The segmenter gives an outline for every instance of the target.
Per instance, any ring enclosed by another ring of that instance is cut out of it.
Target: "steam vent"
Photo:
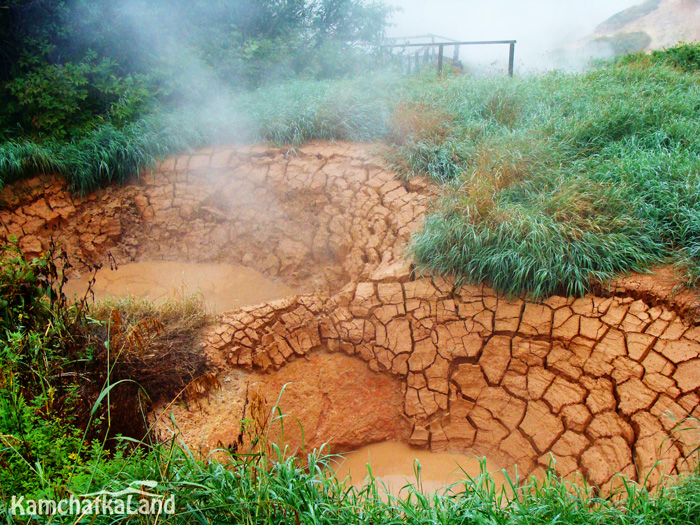
[[[71,196],[62,183],[47,176],[6,187],[0,197],[9,205],[0,212],[3,227],[21,239],[21,247],[29,256],[45,250],[51,237],[65,247],[79,272],[111,255],[120,264],[138,261],[242,264],[295,291],[296,295],[220,313],[200,341],[222,384],[198,405],[170,406],[186,443],[201,452],[229,446],[237,438],[249,388],[255,388],[272,404],[284,389],[279,406],[291,417],[285,428],[285,444],[300,447],[302,423],[306,449],[330,442],[333,450],[348,451],[377,441],[394,440],[436,451],[474,451],[521,475],[542,474],[554,459],[556,472],[570,480],[579,472],[593,485],[607,486],[617,472],[642,482],[656,464],[646,483],[653,487],[662,476],[690,470],[699,426],[687,417],[700,418],[700,327],[693,323],[690,308],[696,297],[678,296],[650,276],[631,276],[582,298],[554,296],[540,302],[502,297],[486,286],[461,286],[443,278],[413,273],[403,254],[411,233],[418,230],[436,192],[431,182],[417,178],[401,183],[381,159],[379,146],[313,143],[293,152],[259,146],[201,151],[194,155],[171,158],[127,187],[111,187],[81,199]],[[172,431],[169,417],[161,419],[159,430],[165,437]]]

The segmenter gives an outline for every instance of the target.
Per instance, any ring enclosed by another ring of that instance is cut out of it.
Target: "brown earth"
[[[686,417],[700,418],[700,327],[691,319],[698,299],[691,292],[681,303],[664,288],[634,276],[582,298],[552,297],[542,302],[502,298],[486,286],[456,287],[448,279],[414,276],[402,255],[410,234],[419,228],[434,190],[421,178],[401,184],[369,146],[315,143],[297,150],[295,156],[280,150],[257,147],[206,151],[169,160],[127,188],[111,188],[83,199],[71,199],[58,181],[45,177],[4,189],[0,197],[10,204],[0,215],[6,231],[20,236],[24,251],[35,254],[46,247],[51,234],[66,246],[82,268],[104,259],[108,249],[117,261],[180,260],[192,262],[227,262],[253,266],[269,278],[310,293],[226,312],[211,326],[202,345],[219,371],[222,387],[197,407],[171,406],[185,441],[203,452],[232,445],[239,431],[246,389],[252,386],[274,403],[283,384],[293,382],[282,397],[282,408],[290,415],[284,438],[294,448],[301,442],[293,417],[302,421],[307,447],[327,442],[344,451],[389,438],[440,451],[478,451],[510,469],[517,463],[520,474],[541,473],[554,457],[557,472],[566,478],[582,472],[593,485],[607,485],[617,472],[641,481],[657,461],[661,461],[647,482],[654,486],[662,475],[689,471],[700,425],[689,419],[678,432],[678,423]],[[171,431],[164,416],[158,429],[164,437]]]

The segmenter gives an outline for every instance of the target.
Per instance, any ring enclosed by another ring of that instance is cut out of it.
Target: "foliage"
[[[684,71],[696,71],[700,70],[700,44],[696,43],[681,44],[668,49],[653,51],[652,56],[655,60],[665,62]]]
[[[411,98],[430,100],[454,117],[451,134],[421,147],[420,152],[433,152],[424,159],[399,148],[398,155],[409,160],[405,175],[423,171],[439,181],[450,181],[442,203],[414,238],[410,250],[421,268],[454,275],[467,281],[492,283],[497,289],[512,294],[530,293],[541,297],[554,293],[583,294],[594,282],[608,279],[619,273],[644,269],[663,262],[682,262],[693,279],[699,236],[700,207],[696,201],[698,134],[696,115],[700,83],[694,76],[673,70],[661,63],[630,59],[580,75],[551,74],[514,80],[457,80],[412,91]],[[494,94],[515,101],[504,104],[493,103]],[[451,160],[446,172],[444,158]]]
[[[15,240],[0,247],[0,464],[0,486],[5,490],[33,490],[37,479],[44,481],[55,476],[59,478],[69,470],[82,446],[82,431],[73,425],[81,408],[79,398],[81,390],[74,376],[85,370],[84,363],[89,360],[90,348],[84,347],[81,335],[75,326],[82,316],[80,305],[69,307],[61,293],[62,274],[57,266],[61,258],[49,256],[27,261],[22,257]]]
[[[541,480],[505,475],[506,483],[500,487],[486,470],[436,493],[425,493],[416,485],[405,485],[400,496],[388,495],[382,481],[369,476],[360,487],[353,486],[348,479],[338,479],[333,470],[340,458],[328,453],[327,449],[316,450],[302,458],[291,456],[288,451],[268,442],[264,425],[255,431],[260,446],[238,452],[219,450],[205,458],[198,458],[174,437],[171,441],[119,452],[113,456],[78,465],[65,487],[68,493],[83,494],[102,490],[117,492],[135,482],[152,479],[158,485],[149,490],[165,497],[175,496],[174,515],[158,515],[158,523],[210,523],[387,524],[477,523],[498,524],[546,524],[553,523],[591,525],[639,523],[695,524],[700,510],[700,478],[696,472],[662,488],[653,494],[622,477],[615,477],[618,488],[612,498],[602,498],[583,484],[574,485],[557,477],[550,468]],[[92,523],[112,523],[121,516],[90,516]],[[266,416],[271,423],[279,423],[284,416],[275,408]],[[0,498],[0,512],[7,512],[9,498]],[[76,517],[68,517],[67,523],[73,523]],[[9,524],[20,521],[9,517]]]
[[[336,78],[366,68],[373,60],[363,45],[376,42],[383,34],[389,9],[380,3],[367,3],[363,0],[221,0],[131,1],[118,4],[107,0],[71,0],[63,3],[50,0],[6,0],[0,3],[0,57],[0,138],[79,139],[104,124],[119,128],[135,121],[157,106],[201,105],[223,92],[239,91],[284,79],[307,77]]]
[[[206,361],[195,349],[194,340],[207,319],[200,301],[189,297],[161,305],[122,302],[89,309],[85,298],[70,303],[61,291],[66,280],[63,271],[71,267],[64,255],[54,249],[29,262],[22,257],[15,240],[0,246],[0,497],[5,498],[12,494],[25,494],[49,497],[63,490],[62,485],[84,466],[105,461],[124,452],[125,441],[107,441],[121,434],[140,439],[145,435],[143,413],[150,399],[190,394],[188,386],[201,380],[211,387],[213,382],[206,374]],[[190,388],[194,396],[202,389]]]

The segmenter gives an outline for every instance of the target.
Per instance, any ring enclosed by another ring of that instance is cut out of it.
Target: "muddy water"
[[[135,296],[157,301],[163,299],[185,294],[201,293],[206,304],[216,312],[222,312],[245,306],[282,298],[299,293],[283,284],[273,282],[255,270],[249,267],[220,264],[169,262],[141,262],[122,265],[117,269],[102,268],[98,271],[93,289],[96,298]],[[81,295],[85,292],[90,276],[84,275],[77,279],[71,279],[64,290],[68,296]]]
[[[343,454],[344,458],[336,469],[339,480],[349,476],[356,487],[362,486],[368,474],[367,466],[369,462],[374,477],[381,479],[391,494],[398,495],[402,488],[410,483],[415,484],[417,480],[414,471],[416,459],[421,467],[420,475],[423,492],[434,492],[465,479],[469,476],[476,477],[481,473],[481,466],[479,457],[459,453],[435,452],[413,448],[406,444],[388,441],[366,446],[347,454]],[[487,471],[492,473],[498,487],[502,486],[504,477],[498,466],[487,460],[485,467]],[[459,487],[453,487],[454,492],[460,491]]]

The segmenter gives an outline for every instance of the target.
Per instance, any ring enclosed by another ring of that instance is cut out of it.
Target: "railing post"
[[[508,72],[509,77],[513,77],[514,71],[514,61],[515,43],[510,43],[509,55]]]
[[[440,44],[439,46],[438,65],[438,74],[442,76],[443,68],[444,46],[444,45]]]

